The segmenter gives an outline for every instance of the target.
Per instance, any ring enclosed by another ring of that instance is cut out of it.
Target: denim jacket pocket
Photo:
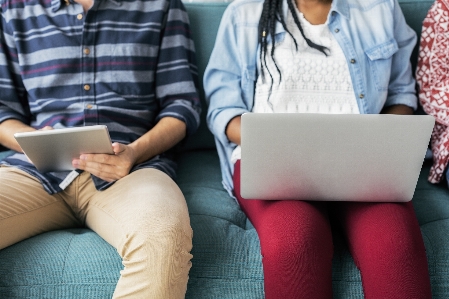
[[[389,41],[366,50],[365,52],[368,58],[373,79],[375,83],[378,90],[381,91],[387,90],[389,85],[392,62],[393,55],[399,50],[396,40],[393,39]]]

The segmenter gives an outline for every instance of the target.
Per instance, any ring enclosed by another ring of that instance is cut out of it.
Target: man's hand
[[[164,117],[150,130],[138,139],[128,145],[121,144],[116,142],[112,143],[114,154],[82,154],[79,159],[75,159],[71,162],[74,167],[88,172],[106,181],[111,182],[118,180],[128,175],[133,166],[148,160],[166,151],[171,148],[185,137],[186,133],[186,126],[184,122],[172,117]]]
[[[115,142],[112,145],[114,154],[82,154],[79,159],[74,159],[72,162],[73,167],[86,171],[105,181],[112,182],[120,179],[129,174],[130,171],[136,161],[136,157],[133,149],[129,146]]]

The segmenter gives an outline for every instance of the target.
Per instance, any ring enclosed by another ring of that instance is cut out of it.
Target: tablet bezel
[[[79,158],[80,154],[95,153],[113,154],[112,144],[107,127],[104,125],[92,125],[94,126],[77,127],[47,130],[40,130],[29,132],[22,132],[14,134],[14,136],[24,152],[40,172],[70,171],[75,169],[72,165],[72,159]]]

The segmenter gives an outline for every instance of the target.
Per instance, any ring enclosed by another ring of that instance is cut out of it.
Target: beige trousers
[[[52,195],[48,194],[37,179],[22,171],[9,167],[1,167],[0,175],[0,249],[41,233],[53,230],[80,226],[84,225],[91,229],[117,249],[124,265],[113,298],[129,298],[156,299],[184,298],[191,264],[192,232],[187,206],[183,195],[174,181],[164,173],[155,169],[143,169],[132,173],[118,181],[105,191],[97,191],[88,173],[82,173],[62,192]]]

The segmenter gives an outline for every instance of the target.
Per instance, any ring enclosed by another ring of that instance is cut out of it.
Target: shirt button
[[[90,49],[89,48],[85,48],[83,51],[83,52],[85,55],[89,55],[90,53]]]
[[[351,59],[350,62],[351,64],[355,64],[356,62],[356,60],[355,59]]]
[[[90,85],[86,84],[87,85],[83,85],[85,86],[83,87],[85,91],[89,91],[90,89]]]
[[[361,99],[365,98],[364,97],[364,94],[360,94],[359,97]]]
[[[91,104],[87,104],[86,107],[88,109],[92,109],[93,106]]]
[[[83,16],[82,14],[78,14],[77,17],[78,20],[82,20]]]
[[[337,33],[340,31],[340,30],[338,28],[334,30],[336,34]]]

